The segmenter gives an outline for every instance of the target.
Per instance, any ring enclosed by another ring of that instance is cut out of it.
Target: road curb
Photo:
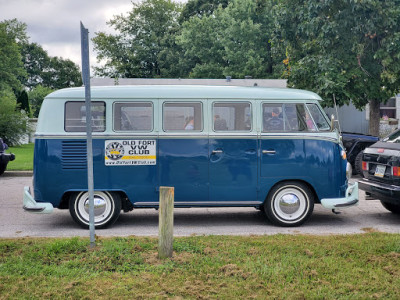
[[[2,176],[7,177],[29,177],[33,176],[33,171],[5,171],[2,175]]]

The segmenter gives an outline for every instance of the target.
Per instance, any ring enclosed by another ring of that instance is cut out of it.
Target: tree
[[[20,54],[18,45],[16,42],[14,34],[10,33],[10,29],[6,23],[2,22],[0,24],[0,91],[10,87],[16,90],[20,90],[21,84],[18,78],[26,76],[26,73],[23,67]]]
[[[190,64],[183,57],[183,52],[182,48],[176,42],[176,37],[180,31],[180,27],[176,27],[174,28],[170,28],[161,41],[162,48],[159,53],[157,57],[159,62],[160,70],[160,77],[169,78],[183,78],[187,77],[190,71]]]
[[[359,109],[370,103],[370,133],[375,135],[379,134],[379,103],[384,102],[398,91],[400,86],[400,0],[381,1],[377,0],[359,1],[326,1],[284,0],[277,6],[276,15],[276,29],[273,41],[274,52],[284,63],[286,67],[286,75],[291,86],[313,90],[325,98],[325,104],[332,106],[335,99],[339,106],[352,101]]]
[[[82,85],[81,74],[78,66],[70,60],[57,57],[50,57],[47,52],[38,43],[30,43],[26,31],[28,26],[24,23],[20,22],[16,19],[0,21],[0,68],[8,79],[4,79],[7,86],[11,86],[18,94],[21,89],[21,83],[26,88],[31,89],[40,84],[55,89]],[[0,83],[2,76],[0,73]]]
[[[30,131],[27,123],[30,112],[30,107],[26,88],[31,89],[40,84],[53,88],[60,88],[81,85],[81,78],[78,66],[71,61],[56,57],[49,57],[46,51],[39,45],[34,43],[30,43],[26,31],[26,24],[18,21],[17,19],[13,19],[0,22],[0,136],[6,140],[11,145],[19,143],[24,134]],[[52,90],[41,86],[31,94],[34,111],[34,116],[37,116],[44,96]]]
[[[224,78],[224,68],[227,64],[224,58],[224,47],[222,41],[220,26],[221,21],[219,17],[210,16],[201,18],[197,17],[193,17],[189,21],[184,23],[182,29],[181,33],[177,38],[177,42],[184,50],[184,58],[190,65],[190,70],[189,77],[198,78]]]
[[[35,43],[25,42],[21,44],[21,52],[22,60],[25,69],[27,73],[27,77],[20,79],[24,86],[26,86],[29,90],[40,84],[43,84],[43,71],[47,69],[50,63],[50,59],[47,53],[39,44]]]
[[[170,38],[179,27],[178,21],[181,5],[168,0],[146,0],[138,4],[133,2],[133,8],[126,17],[119,15],[107,23],[119,33],[115,35],[102,32],[98,32],[93,40],[94,44],[94,48],[98,53],[97,57],[98,61],[105,61],[104,66],[95,68],[95,73],[101,76],[118,77],[126,77],[130,78],[135,77],[144,78],[165,77],[164,71],[169,69],[172,63],[169,60],[165,61],[160,61],[160,55],[171,58],[169,51],[174,51],[175,46],[174,42]]]
[[[223,30],[222,40],[224,47],[224,57],[228,63],[224,70],[224,74],[239,78],[249,75],[255,78],[270,78],[276,76],[273,72],[273,66],[274,62],[271,60],[271,56],[269,40],[271,38],[273,21],[270,13],[273,5],[273,1],[264,2],[265,4],[261,6],[257,1],[252,0],[242,1],[235,0],[228,5],[225,10],[221,8],[221,26]]]
[[[29,103],[30,101],[33,117],[36,118],[38,117],[41,106],[45,97],[49,94],[54,91],[53,89],[39,85],[38,85],[30,91],[28,93]]]
[[[21,40],[25,38],[23,34],[24,27],[14,19],[9,21],[0,22],[0,135],[4,140],[7,143],[11,145],[18,144],[23,135],[27,132],[27,118],[25,113],[20,111],[16,101],[16,97],[13,91],[20,91],[22,86],[18,78],[23,78],[26,74],[22,63],[17,40]]]
[[[275,77],[269,42],[273,26],[273,20],[270,14],[274,1],[262,3],[253,0],[235,1],[230,2],[226,8],[220,6],[210,16],[192,17],[183,24],[181,34],[177,38],[177,43],[184,49],[185,59],[192,63],[192,70],[189,77],[212,78],[222,78],[226,76],[232,76],[238,78],[242,78],[247,75],[258,78],[268,78]]]
[[[26,42],[21,44],[21,51],[23,63],[28,75],[26,78],[21,78],[21,82],[30,90],[38,85],[42,85],[53,89],[57,89],[77,86],[81,86],[82,84],[81,74],[79,68],[75,63],[68,59],[64,59],[59,57],[50,57],[47,52],[37,43],[32,43]]]
[[[198,17],[209,16],[213,14],[216,9],[220,6],[223,8],[227,7],[229,0],[189,0],[184,7],[181,14],[179,18],[179,23],[183,25],[183,22],[187,21],[192,17]]]
[[[6,28],[7,33],[11,39],[12,38],[16,43],[23,43],[28,42],[29,36],[28,38],[27,31],[27,25],[24,23],[19,21],[15,18],[13,19],[1,21],[0,24],[4,24]]]
[[[18,94],[16,102],[19,108],[23,111],[29,116],[31,112],[30,106],[29,103],[27,91],[23,90]]]
[[[2,89],[0,92],[0,135],[8,145],[18,145],[25,134],[29,131],[28,122],[28,118],[25,113],[21,112],[18,108],[16,101],[15,94],[9,89]]]
[[[82,86],[82,79],[81,74],[79,68],[75,63],[68,59],[64,59],[60,57],[50,57],[49,66],[43,70],[41,75],[43,79],[42,85],[48,87],[52,89],[58,89],[78,86]]]

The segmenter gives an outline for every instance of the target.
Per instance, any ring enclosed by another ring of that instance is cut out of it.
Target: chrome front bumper
[[[53,205],[50,203],[39,203],[35,201],[30,192],[30,190],[29,186],[25,186],[24,188],[23,203],[23,209],[28,212],[42,214],[48,214],[53,212]]]
[[[329,198],[321,199],[321,204],[326,208],[330,209],[335,210],[352,206],[357,205],[359,201],[359,197],[358,182],[353,183],[355,184],[349,184],[346,190],[345,197],[341,198]]]

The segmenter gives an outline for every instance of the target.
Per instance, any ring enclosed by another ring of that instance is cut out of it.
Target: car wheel
[[[355,167],[356,173],[362,176],[363,177],[362,163],[363,151],[360,151],[357,155],[355,161]]]
[[[395,204],[386,202],[381,200],[381,202],[384,208],[385,208],[391,212],[395,214],[400,214],[400,205]]]
[[[298,182],[283,182],[273,187],[269,193],[264,206],[265,212],[270,221],[274,224],[287,227],[300,225],[306,221],[312,214],[314,206],[314,196],[309,187],[302,183]]]
[[[94,218],[95,228],[99,229],[104,228],[111,225],[116,221],[119,216],[121,209],[121,200],[119,194],[115,193],[104,192],[96,191],[94,194]],[[69,207],[70,213],[72,217],[78,224],[84,228],[89,228],[89,192],[81,192],[79,193],[75,193],[70,196]]]

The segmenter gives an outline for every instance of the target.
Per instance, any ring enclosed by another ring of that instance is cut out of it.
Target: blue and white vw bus
[[[263,210],[272,223],[283,226],[297,226],[306,221],[313,212],[314,204],[320,204],[327,209],[334,210],[358,204],[358,186],[348,182],[351,171],[338,132],[332,131],[329,121],[319,105],[320,97],[312,92],[300,90],[251,87],[185,86],[115,86],[92,88],[92,111],[95,211],[95,227],[101,228],[107,227],[116,221],[121,211],[143,208],[159,208],[159,186],[171,186],[175,188],[175,207],[253,207]],[[25,186],[24,207],[26,211],[38,213],[50,213],[54,208],[69,209],[74,220],[83,227],[88,227],[89,221],[87,177],[85,98],[84,88],[72,88],[57,91],[47,96],[40,111],[35,140],[33,194]]]

